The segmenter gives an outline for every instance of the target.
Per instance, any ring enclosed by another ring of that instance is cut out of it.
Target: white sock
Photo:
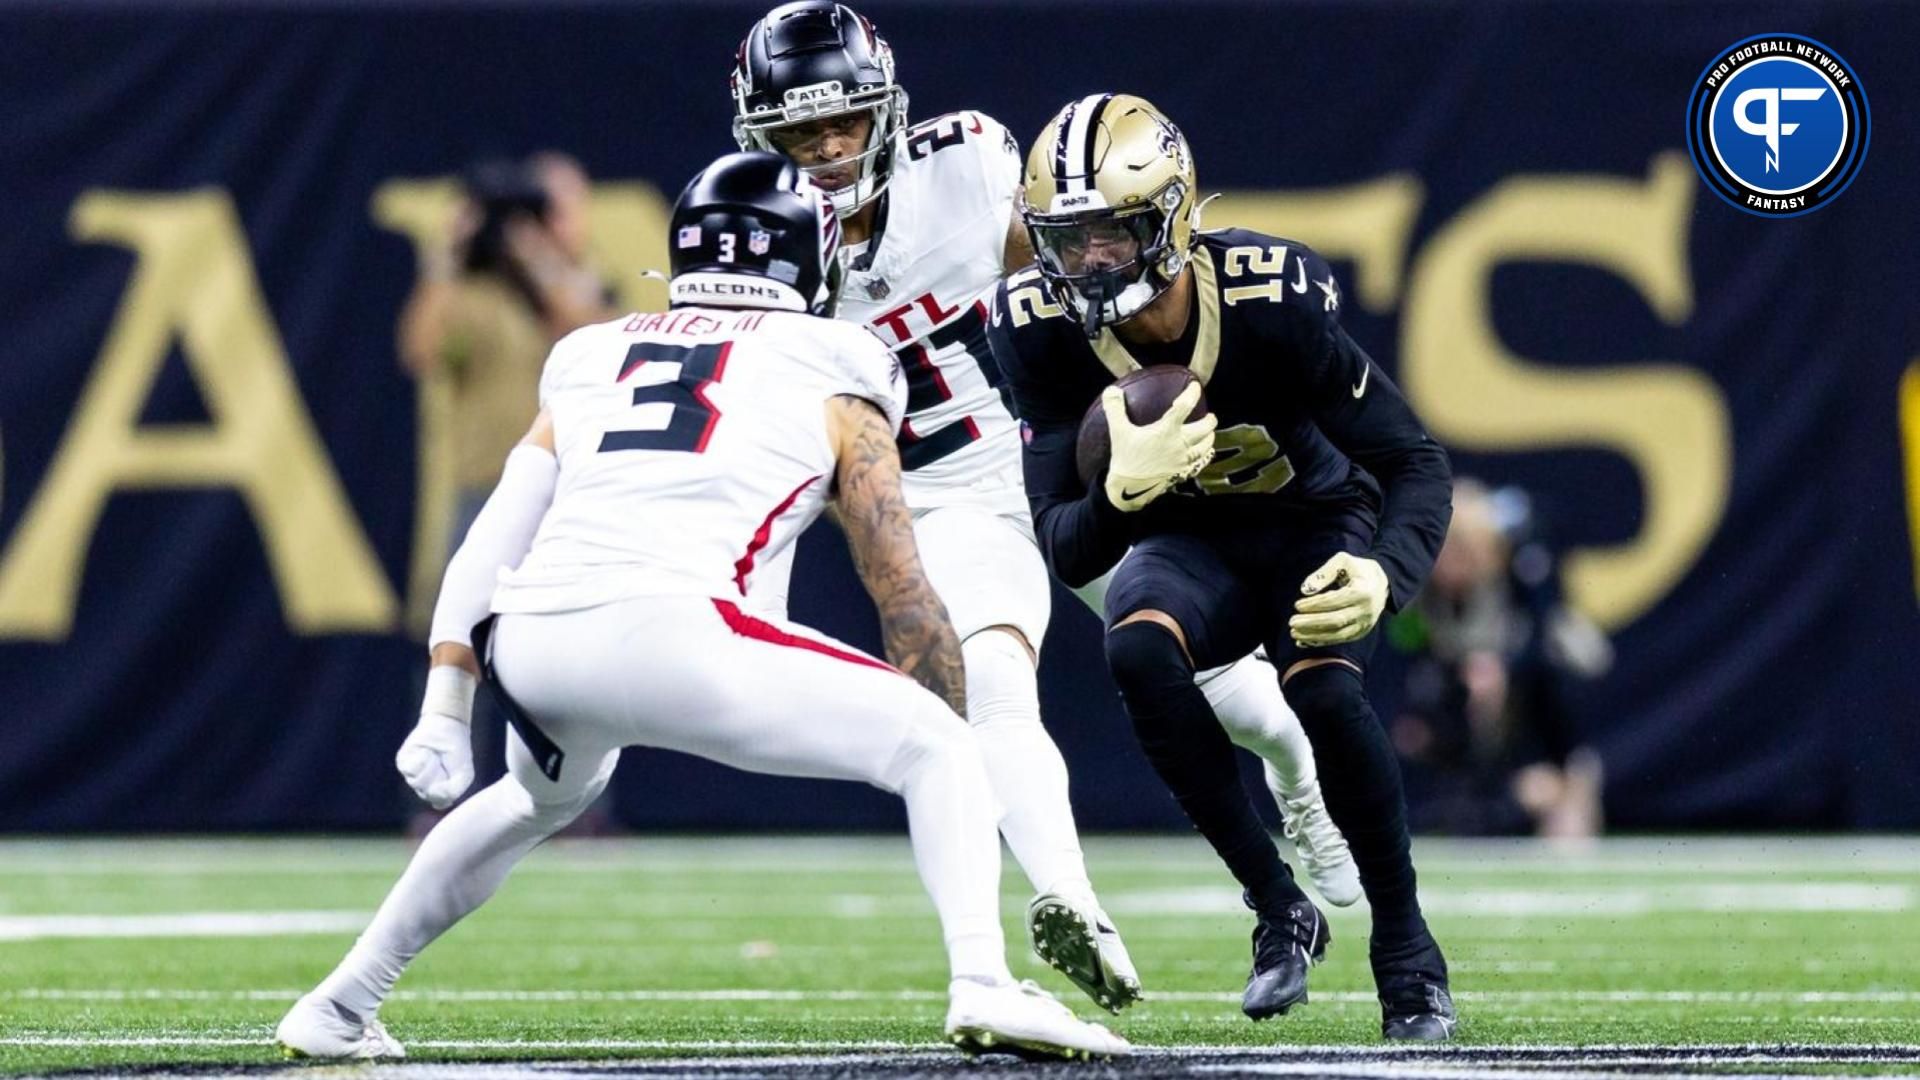
[[[929,695],[927,716],[912,728],[882,776],[880,785],[901,794],[906,806],[916,867],[939,915],[953,979],[971,979],[992,984],[1011,980],[999,916],[1000,847],[991,819],[992,794],[973,735]]]
[[[1072,899],[1091,901],[1092,893],[1070,803],[1068,774],[1061,754],[1040,721],[1036,673],[1031,655],[1018,639],[1001,630],[987,630],[971,636],[962,644],[969,720],[977,737],[990,782],[1001,807],[1000,831],[1036,892],[1056,892]]]
[[[430,832],[370,923],[338,967],[315,990],[363,1018],[373,1016],[403,971],[418,953],[491,896],[514,865],[536,845],[566,825],[586,804],[539,808],[525,788],[508,775],[461,804]]]
[[[1269,786],[1287,797],[1299,797],[1317,784],[1317,773],[1311,745],[1298,719],[1284,700],[1276,671],[1269,663],[1250,655],[1229,666],[1200,673],[1196,680],[1232,741],[1265,761]]]

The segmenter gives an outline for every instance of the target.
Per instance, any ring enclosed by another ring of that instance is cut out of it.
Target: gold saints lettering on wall
[[[1638,472],[1645,497],[1638,532],[1623,544],[1575,548],[1565,558],[1567,591],[1582,609],[1610,630],[1634,621],[1668,594],[1697,560],[1723,519],[1732,475],[1732,426],[1722,391],[1705,373],[1677,362],[1630,358],[1601,369],[1567,370],[1538,365],[1506,348],[1496,332],[1490,285],[1495,268],[1510,263],[1572,263],[1610,271],[1635,287],[1658,319],[1677,327],[1694,310],[1686,227],[1699,184],[1684,156],[1669,152],[1654,158],[1645,181],[1591,175],[1515,176],[1495,185],[1431,236],[1415,262],[1401,323],[1401,377],[1411,399],[1443,443],[1474,450],[1511,452],[1594,446],[1623,456]]]
[[[1507,350],[1494,329],[1491,281],[1495,267],[1513,262],[1576,263],[1614,272],[1635,286],[1661,320],[1678,325],[1691,314],[1693,300],[1687,249],[1687,219],[1697,185],[1683,154],[1656,156],[1645,181],[1586,174],[1508,177],[1441,226],[1415,256],[1409,241],[1425,193],[1415,177],[1399,174],[1347,187],[1306,192],[1229,192],[1207,209],[1210,224],[1228,223],[1306,241],[1330,259],[1352,261],[1354,290],[1363,308],[1385,314],[1401,303],[1400,382],[1436,436],[1448,446],[1487,452],[1524,452],[1575,446],[1602,448],[1626,457],[1641,477],[1646,502],[1636,536],[1621,545],[1573,549],[1567,559],[1567,587],[1575,603],[1605,626],[1616,629],[1645,613],[1675,587],[1722,521],[1730,482],[1732,448],[1727,408],[1719,388],[1701,372],[1681,365],[1629,358],[1607,369],[1563,370],[1536,364]]]
[[[1899,424],[1903,451],[1910,544],[1912,552],[1916,600],[1920,602],[1920,358],[1902,374],[1898,390]]]
[[[398,605],[305,407],[256,275],[238,215],[224,190],[203,189],[181,193],[87,192],[73,206],[68,226],[76,241],[128,247],[138,259],[112,324],[48,471],[38,484],[0,558],[0,637],[59,641],[70,632],[92,534],[111,494],[128,490],[227,487],[240,493],[258,529],[290,628],[303,634],[381,631],[392,626]],[[168,352],[176,341],[211,416],[208,423],[141,425],[138,418]]]
[[[1495,267],[1522,261],[1597,266],[1633,284],[1659,319],[1679,325],[1693,310],[1685,226],[1696,188],[1684,157],[1663,153],[1643,180],[1586,174],[1511,177],[1480,196],[1413,251],[1413,230],[1426,194],[1416,177],[1401,173],[1346,187],[1300,192],[1234,191],[1208,206],[1208,225],[1232,224],[1299,238],[1333,260],[1351,262],[1353,296],[1369,312],[1401,312],[1400,380],[1440,440],[1483,453],[1593,446],[1620,454],[1638,470],[1646,500],[1637,534],[1623,544],[1574,549],[1566,564],[1574,601],[1609,628],[1625,625],[1660,601],[1693,564],[1723,518],[1731,472],[1731,435],[1722,392],[1703,373],[1676,363],[1630,358],[1606,369],[1554,369],[1510,352],[1495,332],[1490,284]],[[257,281],[239,218],[224,191],[206,189],[184,193],[88,192],[74,205],[69,229],[77,241],[129,247],[139,260],[51,468],[40,479],[0,557],[0,637],[61,640],[70,628],[92,532],[115,490],[220,486],[239,489],[260,531],[291,628],[299,633],[388,632],[401,626],[401,608],[308,415]],[[663,310],[665,287],[643,271],[663,269],[670,206],[656,187],[626,182],[596,184],[591,208],[595,258],[632,310]],[[419,493],[407,608],[422,620],[437,588],[451,485],[444,466],[444,405],[423,393]],[[421,246],[438,242],[458,202],[450,179],[389,181],[373,193],[372,222]],[[139,425],[138,417],[165,355],[176,338],[213,417],[206,425]],[[1916,588],[1920,588],[1920,375],[1910,371],[1899,388],[1915,549]],[[1034,288],[1015,317],[1053,314]]]

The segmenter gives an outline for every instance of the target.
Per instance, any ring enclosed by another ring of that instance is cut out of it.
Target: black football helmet
[[[787,158],[771,152],[753,151],[724,155],[693,177],[673,207],[669,231],[670,299],[672,306],[713,306],[768,308],[832,317],[841,280],[839,220],[827,195]]]
[[[854,159],[859,167],[856,182],[828,193],[838,211],[845,216],[872,202],[886,187],[893,167],[895,136],[907,126],[907,93],[895,82],[892,50],[867,19],[835,0],[801,0],[776,7],[754,24],[738,48],[731,84],[735,107],[734,134],[741,148],[773,150],[769,129],[860,110],[871,110],[873,122],[866,148]]]

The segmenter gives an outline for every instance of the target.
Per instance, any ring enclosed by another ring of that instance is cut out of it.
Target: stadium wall
[[[1570,595],[1614,635],[1620,662],[1584,704],[1584,719],[1609,768],[1609,814],[1627,827],[1920,827],[1920,253],[1910,224],[1920,153],[1902,128],[1915,96],[1920,7],[1863,0],[1844,4],[1247,2],[1056,4],[874,3],[920,117],[975,107],[1029,138],[1067,98],[1103,88],[1144,93],[1185,127],[1214,203],[1208,222],[1261,228],[1314,243],[1344,276],[1351,330],[1406,388],[1464,471],[1534,490],[1565,546]],[[393,327],[422,243],[447,220],[454,173],[472,158],[562,147],[594,173],[597,256],[634,306],[659,306],[665,207],[685,176],[730,145],[726,70],[757,5],[665,2],[145,4],[65,0],[0,4],[0,826],[3,830],[392,828],[409,812],[390,755],[412,719],[419,652],[408,636],[430,603],[448,488],[435,454],[437,415],[395,363]],[[1857,69],[1883,127],[1857,183],[1828,209],[1790,221],[1750,217],[1712,196],[1688,162],[1683,121],[1691,86],[1718,48],[1764,32],[1801,32],[1829,44]],[[1043,668],[1046,714],[1069,759],[1085,828],[1161,827],[1180,821],[1138,754],[1102,669],[1093,619],[1060,592]],[[617,780],[619,815],[643,827],[870,827],[898,822],[890,799],[852,787],[743,779],[705,764],[640,752]],[[833,536],[816,533],[802,549],[795,612],[872,648],[873,623]]]

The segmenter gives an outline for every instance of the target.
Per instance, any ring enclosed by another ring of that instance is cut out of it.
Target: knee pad
[[[596,764],[593,776],[585,785],[569,793],[547,792],[536,789],[527,791],[534,822],[553,831],[563,828],[587,810],[606,789],[618,763],[619,751],[613,750],[605,753]],[[588,765],[590,759],[579,759],[580,766]]]
[[[1322,664],[1296,673],[1282,685],[1283,695],[1302,723],[1309,731],[1331,725],[1373,722],[1371,709],[1360,674],[1344,664]]]
[[[1125,624],[1108,631],[1105,641],[1105,651],[1112,677],[1124,696],[1130,699],[1150,700],[1169,691],[1191,686],[1194,672],[1179,642],[1170,630],[1163,626],[1143,620]]]
[[[969,637],[961,645],[965,673],[969,723],[977,727],[995,723],[1039,722],[1037,677],[1032,658],[1025,645],[1011,633],[998,629],[982,631]]]

